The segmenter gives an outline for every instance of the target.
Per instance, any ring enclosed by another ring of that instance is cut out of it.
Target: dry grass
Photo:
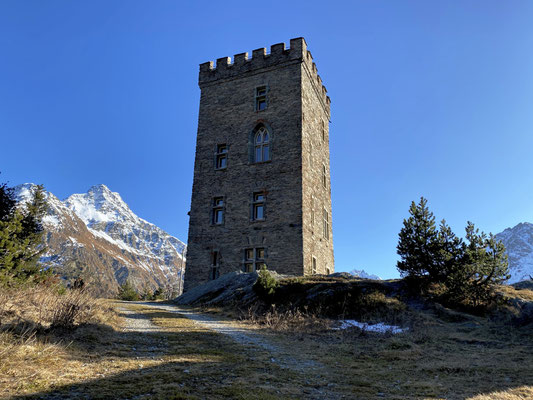
[[[53,329],[71,329],[83,324],[96,323],[107,323],[112,316],[109,307],[105,307],[103,301],[93,298],[89,293],[82,289],[62,291],[58,286],[39,285],[22,288],[0,288],[0,329],[4,330],[9,329],[17,331],[31,330],[42,331]]]
[[[523,386],[521,387],[512,389],[504,391],[500,391],[487,394],[483,394],[473,397],[469,398],[469,400],[520,400],[533,399],[533,386]]]
[[[40,285],[20,288],[0,288],[0,395],[7,393],[32,391],[47,387],[56,379],[56,371],[61,369],[68,354],[68,348],[72,340],[71,335],[73,330],[78,327],[110,323],[117,320],[116,314],[100,300],[96,300],[82,290],[68,291],[62,294],[57,286]]]
[[[518,298],[529,301],[533,301],[533,290],[527,289],[515,289],[513,286],[501,285],[498,290],[506,297],[509,298]]]
[[[302,363],[301,369],[286,368],[279,364],[267,350],[239,345],[223,335],[208,330],[177,313],[164,312],[151,306],[119,302],[108,302],[92,318],[95,322],[78,325],[78,329],[28,333],[5,331],[0,335],[0,349],[10,348],[7,364],[0,362],[0,397],[26,399],[47,397],[56,398],[219,399],[226,398],[247,399],[336,398],[375,399],[419,399],[432,398],[485,400],[492,399],[513,400],[533,398],[533,333],[530,326],[518,327],[487,318],[450,315],[444,310],[425,309],[403,314],[402,324],[409,327],[408,333],[394,336],[368,333],[359,330],[333,331],[329,328],[330,320],[324,320],[304,311],[282,312],[272,308],[261,320],[255,314],[244,325],[259,333],[287,358]],[[162,328],[160,332],[142,334],[121,330],[121,319],[105,310],[111,307],[132,309]],[[19,317],[26,322],[29,314],[39,316],[38,312],[28,310]],[[390,301],[380,295],[373,295],[373,302]],[[46,317],[44,325],[50,327],[50,317]]]
[[[329,321],[314,314],[307,312],[307,310],[301,311],[297,309],[291,310],[279,311],[273,304],[267,312],[261,313],[257,312],[257,308],[253,307],[249,307],[245,312],[241,312],[239,319],[251,325],[256,325],[260,328],[266,328],[280,332],[311,332],[329,327],[330,323]]]

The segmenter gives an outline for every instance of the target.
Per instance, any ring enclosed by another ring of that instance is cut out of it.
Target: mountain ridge
[[[508,255],[511,277],[507,283],[511,284],[530,279],[533,275],[533,224],[528,222],[521,222],[513,227],[507,228],[494,236],[504,243]]]
[[[177,293],[181,292],[185,260],[186,245],[157,226],[137,216],[124,201],[118,192],[112,192],[105,184],[93,185],[86,193],[71,194],[63,202],[50,192],[45,193],[48,204],[48,212],[43,218],[43,225],[46,231],[45,242],[48,249],[41,261],[47,266],[52,267],[68,281],[80,276],[92,286],[96,294],[103,296],[113,296],[117,293],[119,286],[129,280],[139,291],[154,290],[160,287],[173,287]],[[35,184],[23,184],[15,187],[16,196],[20,202],[28,201]]]

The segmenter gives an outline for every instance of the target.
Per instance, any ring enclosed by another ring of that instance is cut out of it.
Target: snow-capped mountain
[[[117,192],[110,191],[105,185],[92,186],[86,194],[74,194],[62,201],[47,191],[48,211],[42,222],[46,231],[46,244],[48,251],[42,262],[52,267],[67,279],[75,279],[80,276],[93,287],[98,294],[105,296],[115,295],[119,286],[129,279],[139,290],[147,289],[153,290],[159,287],[171,286],[180,291],[185,265],[185,244],[156,226],[140,218],[133,213]],[[25,184],[15,188],[19,201],[28,200],[35,185]]]
[[[529,280],[533,275],[533,224],[527,222],[519,224],[512,228],[508,228],[496,235],[497,239],[502,240],[507,250],[509,261],[509,266],[511,277],[507,283],[511,284],[525,280]]]
[[[359,270],[355,269],[349,272],[353,276],[364,279],[381,280],[382,279],[378,276],[373,274],[369,274],[365,271],[363,270]]]

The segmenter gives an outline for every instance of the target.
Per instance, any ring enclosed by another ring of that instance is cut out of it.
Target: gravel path
[[[125,320],[125,324],[124,331],[141,332],[145,333],[148,332],[159,332],[163,329],[157,326],[151,322],[149,318],[142,313],[129,309],[125,307],[120,307],[117,309],[121,312],[122,316]],[[138,304],[146,304],[144,303],[135,303]]]
[[[235,325],[232,321],[221,319],[214,316],[201,313],[182,308],[177,306],[152,302],[132,302],[128,304],[134,304],[147,306],[171,313],[176,313],[185,316],[201,326],[221,334],[227,336],[239,344],[244,346],[253,351],[259,350],[268,352],[271,358],[271,362],[278,364],[281,367],[296,371],[303,372],[310,370],[317,370],[323,368],[320,364],[312,360],[296,358],[277,346],[271,343],[262,335],[244,327]],[[120,309],[126,319],[126,326],[125,330],[130,331],[147,333],[154,332],[159,332],[164,329],[155,325],[142,313],[122,307]]]
[[[243,347],[251,359],[260,356],[256,352],[260,351],[263,358],[266,351],[271,363],[281,368],[301,374],[303,380],[308,386],[313,382],[322,382],[326,372],[322,364],[293,353],[290,349],[283,349],[281,345],[275,345],[268,340],[263,335],[245,327],[236,325],[233,321],[219,318],[215,315],[209,315],[172,305],[152,302],[131,302],[127,304],[139,305],[165,312],[179,314],[188,318],[203,327],[228,337]],[[126,304],[119,309],[126,320],[125,331],[144,333],[146,341],[150,342],[151,333],[169,331],[167,329],[157,326],[150,321],[149,317],[137,310],[128,309]],[[336,394],[333,388],[327,387],[322,386],[308,387],[303,391],[305,398],[314,399],[341,399],[342,395]],[[153,348],[162,351],[161,343]]]

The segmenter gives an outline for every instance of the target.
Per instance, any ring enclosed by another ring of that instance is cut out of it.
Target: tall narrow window
[[[329,240],[329,215],[325,208],[323,211],[323,237],[327,240]]]
[[[322,141],[325,142],[326,140],[326,133],[325,124],[323,120],[321,122],[322,133],[321,131],[322,135]]]
[[[265,258],[265,248],[249,248],[244,250],[244,272],[251,272],[255,271],[260,270],[263,266],[266,267]]]
[[[322,179],[323,187],[326,188],[327,188],[327,175],[326,168],[325,164],[323,164],[322,173]]]
[[[310,141],[309,148],[309,166],[311,170],[313,166],[313,158],[312,160],[313,152],[313,146],[311,142]]]
[[[211,280],[217,279],[219,276],[219,252],[214,250],[211,254],[212,260],[211,264],[210,277]]]
[[[267,107],[267,87],[265,86],[260,86],[255,89],[255,110],[257,111],[261,111],[266,109]]]
[[[218,169],[225,169],[227,166],[227,155],[228,149],[226,144],[219,144],[216,149],[215,158],[215,168]]]
[[[265,196],[264,192],[255,192],[257,193],[253,193],[252,214],[252,220],[263,220],[265,217]]]
[[[313,255],[312,260],[312,274],[316,274],[317,272],[317,261],[315,257]]]
[[[222,197],[215,197],[214,199],[213,197],[212,214],[212,224],[219,225],[223,224],[224,220],[224,198]]]
[[[312,235],[314,235],[315,217],[315,213],[314,209],[315,205],[315,200],[314,196],[312,196],[311,203],[311,225]]]
[[[256,132],[254,138],[254,160],[256,163],[261,162],[270,161],[270,136],[268,130],[262,125]]]
[[[254,267],[255,262],[254,257],[254,249],[245,249],[244,262],[244,272],[252,272],[255,270]]]
[[[264,267],[266,268],[265,257],[265,249],[263,248],[257,248],[256,247],[255,252],[256,270],[259,270]]]

